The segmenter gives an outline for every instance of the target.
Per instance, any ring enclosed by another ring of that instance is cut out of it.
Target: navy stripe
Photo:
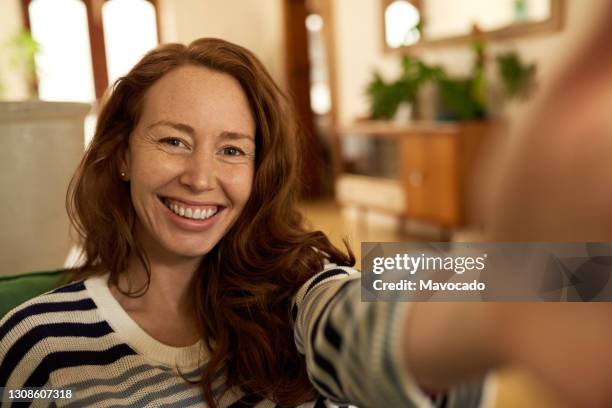
[[[318,367],[327,373],[332,379],[340,390],[343,390],[338,379],[337,371],[332,363],[313,349],[313,356],[314,360]],[[335,397],[337,395],[331,394]]]
[[[158,386],[164,382],[172,379],[172,375],[167,372],[162,372],[150,377],[144,378],[136,382],[132,381],[128,382],[129,387],[122,390],[116,391],[98,392],[88,397],[73,401],[68,404],[66,408],[81,407],[86,407],[100,405],[106,400],[106,407],[110,407],[108,401],[112,399],[128,400],[133,397],[137,399],[128,405],[124,404],[120,404],[112,405],[112,407],[141,406],[147,406],[158,399],[172,396],[190,389],[191,385],[186,382],[171,385],[163,389],[158,389],[144,393],[141,391],[154,384]]]
[[[308,294],[311,289],[323,280],[338,275],[348,275],[348,272],[341,269],[331,269],[333,270],[326,271],[317,276],[309,285],[304,294],[302,299]],[[296,321],[298,312],[298,308],[297,303],[292,306],[291,313],[292,318],[294,322]]]
[[[95,303],[90,298],[87,298],[76,301],[62,302],[49,302],[32,304],[14,313],[0,328],[0,342],[4,337],[4,336],[18,324],[26,318],[39,314],[54,312],[82,311],[95,309],[96,307]]]
[[[297,304],[294,304],[292,307],[291,314],[293,322],[295,322],[297,318],[298,311]]]
[[[320,396],[316,401],[313,408],[326,408],[325,399],[323,396]]]
[[[322,318],[333,301],[339,299],[341,293],[347,288],[349,283],[354,281],[348,281],[343,283],[338,291],[327,303],[323,308],[315,321],[311,335],[311,346],[315,363],[323,370],[332,377],[337,387],[342,391],[342,388],[338,379],[337,371],[332,363],[316,351],[315,345],[315,341],[320,323]],[[341,399],[335,393],[331,392],[328,387],[324,387],[330,394],[330,395],[336,399]]]
[[[194,395],[196,396],[189,397],[175,402],[169,403],[164,404],[163,407],[170,407],[181,408],[196,405],[201,406],[205,406],[205,402],[202,396],[203,395]]]
[[[77,292],[86,290],[86,288],[83,281],[79,281],[62,286],[52,291],[51,293],[66,293]]]
[[[328,319],[324,327],[324,336],[333,347],[338,351],[340,351],[342,344],[342,340],[341,336],[335,328],[331,325],[331,319]]]
[[[340,399],[326,384],[314,377],[310,378],[310,379],[314,384],[317,388],[324,390],[325,393],[330,396],[334,399]]]
[[[119,344],[109,349],[100,351],[73,351],[57,352],[51,353],[45,357],[24,384],[24,387],[41,387],[48,382],[50,373],[56,370],[69,367],[74,367],[82,365],[108,365],[113,363],[123,357],[138,354],[126,344]]]
[[[74,336],[94,338],[101,337],[113,331],[112,328],[104,321],[92,324],[74,323],[57,323],[37,326],[26,333],[15,342],[6,354],[0,365],[0,384],[5,384],[14,369],[33,346],[48,337],[76,337]]]
[[[12,408],[25,408],[30,407],[33,401],[28,401],[30,402],[12,402],[14,403],[9,406]]]
[[[237,401],[228,406],[227,408],[246,408],[253,407],[264,399],[262,396],[255,394],[249,394],[242,397]]]
[[[93,379],[82,382],[85,387],[68,384],[65,388],[75,388],[75,395],[79,396],[79,391],[104,386],[115,385],[114,391],[98,392],[88,397],[71,401],[66,407],[100,406],[103,402],[113,399],[130,400],[133,398],[139,398],[142,393],[141,391],[150,387],[175,379],[171,368],[162,366],[148,366],[151,370],[160,369],[161,373],[146,377],[134,382],[133,378],[140,373],[133,370],[133,369],[119,376],[106,379]],[[175,395],[191,389],[193,385],[186,382],[181,382],[178,384],[171,385],[164,389],[147,392],[145,396],[127,405],[113,405],[113,407],[142,406],[148,406],[160,399]],[[163,406],[180,408],[187,406],[178,402],[163,404]],[[198,402],[202,402],[202,396],[199,392],[198,395],[188,398],[184,401],[194,399]],[[187,377],[192,376],[199,373],[199,368],[183,374]],[[213,384],[222,373],[219,369],[214,376]],[[124,384],[129,384],[128,388],[122,390],[116,386]],[[218,389],[213,389],[213,395],[216,396]],[[140,366],[145,369],[147,366]]]
[[[304,299],[309,292],[309,291],[322,281],[331,277],[339,275],[349,275],[349,273],[342,269],[333,269],[329,270],[319,274],[309,285],[303,297]]]

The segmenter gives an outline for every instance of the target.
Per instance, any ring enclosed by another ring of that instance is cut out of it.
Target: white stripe
[[[339,281],[318,287],[306,295],[298,318],[297,331],[308,326],[304,340],[308,348],[307,359],[309,374],[321,381],[342,399],[346,399],[358,405],[369,406],[377,405],[394,406],[405,405],[407,400],[420,407],[432,407],[431,402],[404,371],[404,367],[399,361],[399,357],[395,352],[401,352],[401,335],[408,304],[374,303],[361,302],[359,284],[354,285],[337,295],[337,289],[345,282]],[[315,351],[335,366],[342,393],[334,381],[322,368],[316,366],[313,356]],[[326,324],[331,324],[339,334],[342,340],[342,347],[339,353],[325,338],[324,329]],[[310,331],[323,306],[331,296],[342,296],[334,300],[321,319],[314,345],[310,342]],[[391,367],[391,373],[385,365],[388,356]],[[371,323],[366,320],[373,311]],[[359,377],[367,373],[365,382]],[[390,376],[401,375],[394,381]],[[389,321],[393,312],[393,321]]]
[[[171,395],[167,397],[155,400],[155,406],[160,406],[162,405],[175,403],[185,399],[194,397],[198,397],[198,396],[202,398],[202,402],[205,403],[204,397],[199,384],[194,384],[190,389],[179,394]],[[188,406],[194,406],[194,404]],[[198,404],[201,406],[202,403]],[[198,406],[197,403],[195,406]]]
[[[498,386],[498,380],[496,376],[491,373],[485,377],[483,388],[483,393],[481,398],[481,402],[479,408],[490,408],[494,407],[497,398]]]
[[[77,301],[89,298],[89,296],[86,290],[77,292],[55,293],[48,293],[40,295],[25,302],[16,307],[7,313],[0,321],[0,326],[11,317],[15,313],[35,304],[48,303],[55,303]]]
[[[302,303],[298,305],[298,314],[295,322],[294,333],[296,347],[300,353],[304,354],[305,347],[304,346],[305,342],[309,340],[312,329],[317,318],[322,312],[328,302],[349,278],[345,276],[341,276],[345,279],[338,279],[324,280],[325,284],[317,285],[316,288],[310,291]]]
[[[422,390],[411,375],[405,368],[407,364],[404,360],[405,353],[403,351],[405,340],[403,336],[404,330],[404,325],[406,324],[408,313],[411,313],[411,304],[407,302],[401,302],[396,305],[394,320],[390,325],[396,329],[390,333],[391,337],[390,342],[391,348],[390,352],[393,355],[392,360],[395,364],[396,370],[400,375],[400,380],[405,386],[405,391],[417,405],[419,407],[432,407],[433,405],[431,400]]]
[[[339,266],[334,263],[327,263],[322,271],[313,276],[300,287],[294,298],[294,303],[299,306],[303,301],[307,291],[311,283],[315,280],[321,275],[331,270],[335,269],[339,269],[345,271],[349,275],[342,274],[334,275],[325,279],[317,283],[316,287],[327,281],[341,279],[355,278],[361,275],[358,271],[351,267],[343,266]]]
[[[28,378],[38,366],[45,357],[51,353],[58,351],[102,351],[110,348],[118,344],[117,337],[113,332],[105,336],[96,338],[74,337],[48,337],[34,345],[25,355],[17,365],[9,379],[6,386],[22,386]]]
[[[51,312],[33,315],[29,316],[25,319],[21,321],[10,330],[2,340],[1,347],[6,350],[2,355],[9,351],[12,346],[32,329],[44,325],[59,323],[79,323],[86,324],[103,322],[96,309],[79,311],[79,313],[69,312]]]
[[[108,380],[122,375],[130,369],[142,365],[142,357],[137,355],[132,355],[119,360],[120,364],[116,362],[106,366],[98,366],[85,364],[81,366],[69,367],[58,370],[52,374],[54,385],[62,384],[62,387],[73,388],[74,381],[67,383],[66,379],[72,379],[85,378],[94,382],[101,380]],[[97,394],[106,393],[124,392],[136,383],[162,374],[168,376],[172,376],[173,372],[165,372],[161,368],[152,366],[150,370],[139,373],[130,377],[127,381],[117,385],[96,384],[95,386],[86,388],[75,389],[75,394],[78,399],[70,402],[74,402]]]
[[[118,405],[130,405],[153,393],[164,393],[168,388],[176,386],[186,387],[188,388],[176,393],[170,394],[160,400],[174,401],[196,395],[199,391],[199,386],[189,384],[177,375],[166,377],[166,373],[160,370],[155,372],[145,373],[136,376],[128,382],[118,387],[93,387],[85,392],[79,391],[75,393],[78,400],[73,399],[70,403],[75,403],[75,406],[79,406],[79,400],[108,393],[116,395],[115,397],[108,397],[101,401],[96,401],[97,405],[103,402],[103,406]],[[97,369],[106,371],[111,375],[118,370],[115,363],[109,366],[97,367]],[[154,377],[160,377],[158,381],[152,382],[145,386],[138,384],[141,381],[145,381]],[[122,359],[121,364],[129,364],[127,359]],[[57,387],[57,383],[54,381],[54,386]],[[81,370],[83,370],[84,366],[80,366]]]
[[[370,333],[364,321],[365,314],[363,310],[366,304],[352,302],[351,293],[347,291],[342,293],[343,301],[339,303],[333,312],[333,317],[340,315],[337,320],[343,319],[341,324],[334,324],[334,326],[339,332],[343,340],[343,347],[339,356],[336,360],[337,365],[343,381],[343,386],[346,394],[346,398],[354,402],[363,402],[371,400],[368,393],[371,380],[371,376],[367,376],[364,388],[361,382],[354,379],[355,375],[363,375],[363,373],[371,373],[376,368],[369,365],[370,361],[365,360],[370,351]],[[347,314],[347,309],[344,305],[347,301],[351,304],[351,314]],[[355,317],[356,315],[362,317],[358,321]],[[357,338],[360,342],[356,342]]]
[[[245,395],[238,387],[232,387],[231,389],[227,390],[227,391],[218,402],[219,407],[224,407],[228,406],[237,401]]]

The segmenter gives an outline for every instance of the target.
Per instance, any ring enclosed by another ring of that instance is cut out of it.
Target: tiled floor
[[[326,233],[333,243],[337,245],[342,245],[342,238],[347,237],[357,259],[357,268],[360,264],[360,243],[371,241],[381,242],[390,241],[426,241],[432,239],[425,236],[407,235],[390,226],[386,228],[381,226],[375,227],[360,219],[350,221],[343,217],[340,206],[332,200],[326,200],[302,203],[301,208],[312,228],[321,230]],[[567,407],[555,399],[532,379],[523,373],[515,371],[499,373],[498,394],[494,408],[560,408]]]

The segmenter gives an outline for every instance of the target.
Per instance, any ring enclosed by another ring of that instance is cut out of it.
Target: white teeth
[[[187,208],[181,207],[177,204],[168,200],[165,200],[168,208],[175,213],[183,217],[199,220],[204,220],[211,217],[218,212],[218,208],[201,209],[197,209]]]

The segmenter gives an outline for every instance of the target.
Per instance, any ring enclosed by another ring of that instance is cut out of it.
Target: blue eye
[[[225,147],[223,150],[224,154],[228,155],[233,156],[243,155],[244,153],[242,150],[236,147]]]

